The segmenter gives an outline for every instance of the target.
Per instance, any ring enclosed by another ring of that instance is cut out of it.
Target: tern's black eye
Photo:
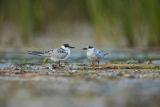
[[[90,49],[94,47],[92,46],[88,46],[89,49],[90,47]]]

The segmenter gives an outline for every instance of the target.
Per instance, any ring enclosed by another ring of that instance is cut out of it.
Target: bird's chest
[[[87,51],[87,57],[91,60],[97,60],[98,58],[94,53],[89,51],[88,53]]]

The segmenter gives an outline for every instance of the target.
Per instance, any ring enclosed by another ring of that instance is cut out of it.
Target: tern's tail
[[[29,54],[40,56],[44,56],[44,53],[43,52],[35,51],[28,51],[28,55]]]

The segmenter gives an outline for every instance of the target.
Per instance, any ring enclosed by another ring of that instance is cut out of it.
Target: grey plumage
[[[60,47],[62,48],[59,48],[47,51],[30,51],[27,53],[34,55],[42,56],[47,57],[54,61],[58,61],[65,60],[70,56],[70,49],[68,48],[75,48],[68,45],[69,44],[65,44]]]
[[[108,54],[108,53],[105,52],[98,49],[94,48],[93,52],[97,58],[101,58]]]
[[[104,56],[108,54],[108,53],[105,52],[93,47],[94,46],[89,46],[86,48],[82,48],[85,50],[87,50],[87,54],[86,52],[88,59],[92,61],[92,63],[97,62],[98,62],[98,65],[100,61],[103,57],[104,59]]]

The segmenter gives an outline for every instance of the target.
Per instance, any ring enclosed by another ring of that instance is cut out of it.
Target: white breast
[[[64,49],[68,52],[67,56],[62,60],[64,60],[68,59],[70,56],[71,52],[69,48]]]
[[[94,52],[94,48],[90,49],[87,49],[87,55],[88,59],[93,60],[97,60],[98,59],[95,54]]]
[[[67,53],[68,54],[64,57],[60,57],[60,55],[58,58],[58,55],[52,55],[52,57],[50,57],[50,59],[56,62],[58,61],[62,61],[68,59],[71,53],[70,49],[68,48],[64,48],[64,49]],[[57,52],[56,54],[58,54]]]

